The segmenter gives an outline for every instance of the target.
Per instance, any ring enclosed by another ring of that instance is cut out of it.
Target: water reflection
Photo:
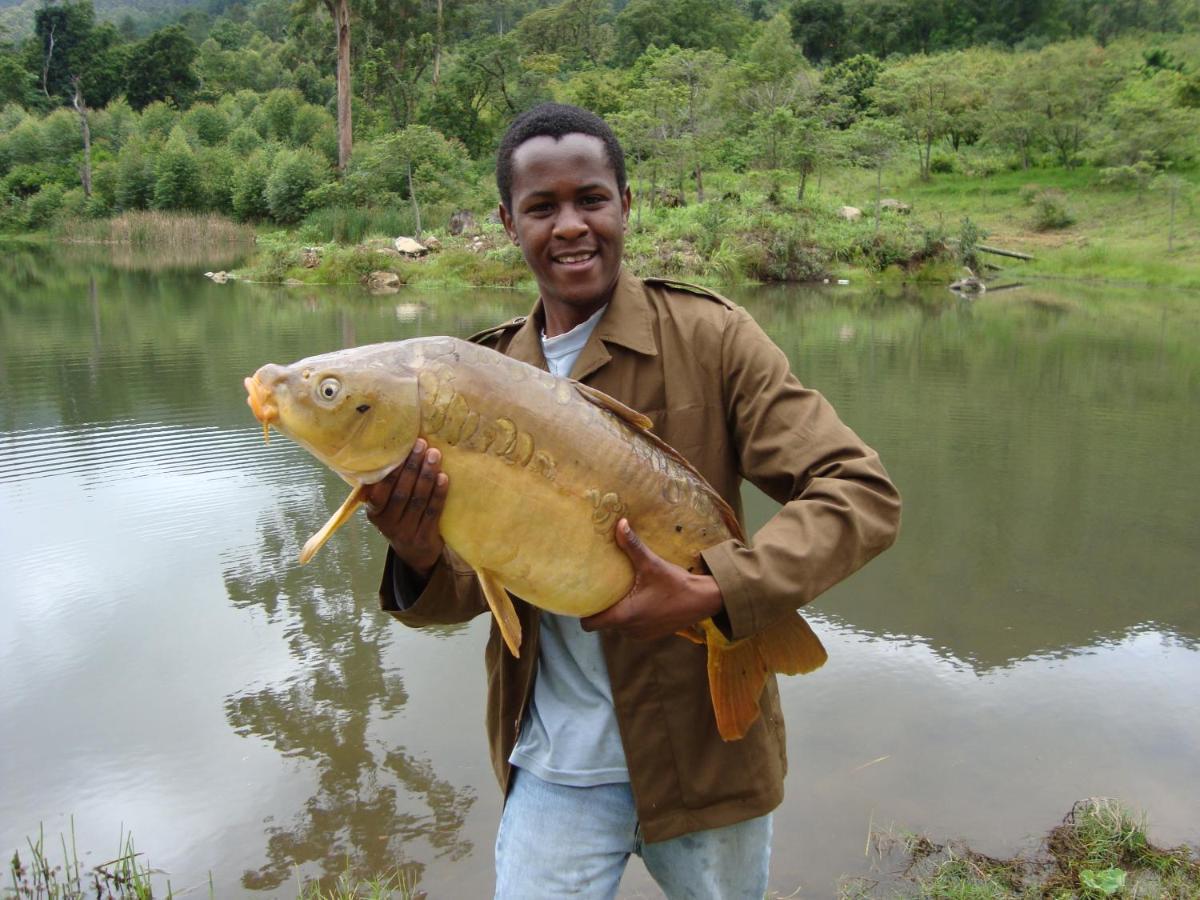
[[[485,895],[498,801],[482,734],[481,622],[447,640],[405,630],[374,609],[381,545],[364,521],[348,524],[305,569],[294,562],[301,544],[342,500],[348,488],[285,440],[266,447],[245,403],[240,379],[266,361],[285,361],[351,344],[433,333],[464,335],[528,309],[528,296],[509,292],[423,293],[371,298],[360,290],[211,285],[196,271],[166,274],[20,249],[0,259],[0,650],[0,720],[24,725],[0,733],[1,845],[14,848],[44,819],[49,833],[73,811],[83,845],[104,849],[123,822],[178,885],[216,882],[216,896],[285,893],[287,880],[406,867],[438,896]],[[1177,830],[1192,821],[1179,785],[1196,783],[1196,720],[1177,714],[1190,706],[1200,659],[1195,489],[1200,470],[1200,305],[1187,295],[1036,285],[964,303],[944,291],[736,290],[802,375],[878,448],[907,500],[898,546],[815,604],[811,614],[832,655],[821,674],[783,681],[794,770],[778,826],[776,888],[821,894],[858,864],[869,815],[953,835],[1007,837],[1040,831],[1085,793],[1120,793]],[[752,529],[772,513],[771,503],[751,491],[746,506]],[[148,733],[146,721],[176,724]]]
[[[248,687],[226,698],[226,718],[238,735],[261,737],[285,757],[306,759],[316,767],[316,791],[288,822],[267,824],[266,863],[242,876],[243,887],[259,890],[277,888],[292,876],[297,866],[315,862],[321,880],[332,881],[345,871],[364,878],[399,867],[404,869],[411,885],[419,882],[427,852],[457,860],[471,853],[472,844],[459,835],[474,798],[474,792],[439,777],[433,766],[373,731],[373,723],[389,721],[409,700],[401,674],[385,665],[383,652],[396,625],[387,617],[367,607],[377,583],[361,561],[371,558],[364,527],[346,527],[322,551],[322,566],[299,567],[297,553],[329,503],[323,491],[294,488],[279,492],[276,505],[258,515],[258,548],[225,566],[224,578],[229,599],[240,609],[257,610],[283,625],[289,653],[297,664],[297,672],[277,683]]]

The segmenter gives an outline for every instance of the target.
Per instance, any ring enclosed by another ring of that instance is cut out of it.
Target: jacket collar
[[[604,314],[592,333],[574,366],[571,377],[577,380],[582,380],[609,362],[611,357],[606,345],[618,345],[647,356],[657,355],[653,329],[653,317],[642,281],[622,267],[613,296]],[[547,365],[542,350],[540,335],[544,327],[544,312],[540,297],[529,315],[514,336],[507,349],[509,356],[544,369]]]

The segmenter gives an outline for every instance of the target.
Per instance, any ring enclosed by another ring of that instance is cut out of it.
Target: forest
[[[533,0],[249,0],[146,10],[81,1],[5,10],[9,39],[0,49],[0,231],[49,231],[138,209],[214,213],[266,228],[297,228],[311,241],[444,230],[450,213],[463,208],[483,219],[496,204],[491,175],[497,139],[514,115],[545,99],[578,103],[612,122],[629,156],[637,225],[658,210],[692,206],[695,229],[717,237],[690,243],[690,255],[763,281],[811,277],[834,259],[857,259],[877,268],[919,255],[932,239],[909,227],[851,235],[833,248],[794,222],[822,179],[850,170],[881,179],[885,166],[910,166],[919,182],[1039,170],[1088,171],[1092,182],[1136,191],[1174,177],[1176,194],[1191,183],[1200,139],[1200,7],[1188,0],[1062,0],[1058,2],[953,0],[927,4],[898,0],[567,0],[551,4]],[[1059,194],[1040,191],[1034,215],[1048,229],[1072,216]],[[721,244],[722,225],[747,237],[733,248]],[[687,258],[664,265],[688,272]]]

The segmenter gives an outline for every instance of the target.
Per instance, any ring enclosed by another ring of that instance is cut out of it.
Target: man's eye
[[[596,195],[590,195],[583,198],[581,202],[587,206],[593,206],[602,204],[606,198]]]

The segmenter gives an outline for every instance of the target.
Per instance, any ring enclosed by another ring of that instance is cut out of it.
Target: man
[[[574,107],[546,103],[514,120],[499,149],[497,167],[501,220],[536,277],[540,296],[534,311],[472,338],[506,354],[594,386],[652,418],[657,433],[685,455],[740,515],[739,483],[744,476],[784,505],[747,547],[734,539],[703,551],[706,572],[690,573],[657,557],[621,518],[613,537],[634,564],[635,582],[629,594],[609,609],[582,620],[552,615],[515,601],[524,634],[520,659],[506,652],[494,623],[487,652],[489,733],[493,762],[506,797],[496,845],[497,898],[613,897],[630,853],[637,852],[668,897],[729,898],[762,897],[767,887],[772,811],[780,802],[787,758],[777,688],[772,678],[763,692],[760,717],[741,741],[723,742],[717,732],[708,691],[705,651],[675,633],[710,616],[734,640],[760,632],[844,577],[893,542],[900,501],[876,455],[846,427],[820,395],[803,388],[790,373],[786,358],[743,310],[704,289],[633,276],[622,269],[623,238],[631,202],[621,147],[602,119]],[[383,608],[410,626],[464,620],[488,610],[474,575],[442,542],[436,525],[452,483],[440,469],[440,454],[419,440],[405,464],[370,491],[370,519],[391,543],[380,596]]]

